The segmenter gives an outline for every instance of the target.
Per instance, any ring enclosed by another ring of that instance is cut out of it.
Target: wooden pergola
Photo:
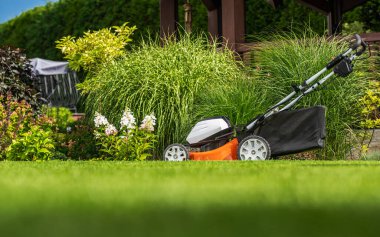
[[[201,0],[208,10],[208,30],[211,36],[215,38],[222,38],[230,48],[238,52],[244,51],[245,35],[245,0]],[[307,6],[327,16],[329,35],[341,33],[342,15],[346,12],[351,10],[356,7],[361,5],[368,0],[297,0],[298,2]],[[179,0],[160,0],[160,11],[161,33],[161,37],[176,34],[178,25],[178,10]],[[267,0],[267,2],[275,8],[282,4],[282,0]]]

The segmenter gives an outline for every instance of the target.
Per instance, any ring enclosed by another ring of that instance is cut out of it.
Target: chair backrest
[[[71,71],[67,74],[47,75],[42,75],[38,76],[39,80],[39,87],[41,95],[44,99],[48,101],[49,105],[55,107],[66,107],[76,112],[76,105],[80,97],[79,91],[75,88],[79,81],[75,72]]]

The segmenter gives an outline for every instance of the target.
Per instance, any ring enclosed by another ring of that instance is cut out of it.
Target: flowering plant
[[[365,156],[369,149],[369,145],[373,138],[374,130],[380,127],[380,83],[377,81],[370,81],[368,88],[363,96],[359,100],[359,109],[361,117],[360,121],[359,126],[362,130],[357,135],[360,140],[361,149],[360,150],[360,156]]]
[[[21,159],[28,160],[51,159],[54,150],[54,146],[51,146],[51,141],[49,137],[51,134],[52,121],[48,117],[34,112],[31,105],[27,102],[25,100],[17,101],[9,91],[6,96],[0,94],[0,159],[18,159],[17,156]],[[40,144],[46,144],[50,144],[44,147]],[[23,154],[28,154],[23,157],[22,158]],[[45,148],[49,148],[47,152]]]
[[[97,112],[96,111],[94,120],[95,126],[94,134],[98,142],[99,150],[103,159],[120,160],[144,160],[152,156],[151,150],[152,150],[156,141],[156,135],[154,135],[154,127],[156,124],[156,119],[153,114],[147,115],[139,126],[137,126],[135,118],[131,110],[127,108],[124,112],[120,122],[120,126],[119,130],[112,124],[108,122],[106,117]]]
[[[378,82],[371,82],[370,85],[370,89],[367,90],[365,94],[359,101],[360,107],[361,105],[361,114],[363,119],[360,123],[360,127],[367,129],[379,128],[380,126],[380,115],[379,111],[380,103],[380,83]]]

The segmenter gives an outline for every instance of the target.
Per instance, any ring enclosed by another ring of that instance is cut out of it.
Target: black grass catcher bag
[[[277,113],[265,119],[262,125],[256,130],[255,134],[264,138],[267,140],[270,146],[272,155],[277,156],[291,154],[317,148],[322,148],[324,145],[324,140],[326,135],[325,126],[326,128],[325,115],[326,109],[322,106],[313,106],[315,107],[305,108],[297,110],[288,110]]]

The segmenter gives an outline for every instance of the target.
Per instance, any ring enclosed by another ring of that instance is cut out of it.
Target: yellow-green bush
[[[380,115],[379,111],[380,105],[380,82],[375,81],[371,82],[370,81],[370,86],[361,99],[359,104],[361,108],[361,115],[363,119],[360,123],[360,127],[367,129],[379,128],[380,126]]]
[[[110,28],[106,28],[96,31],[89,31],[85,32],[83,37],[76,38],[72,36],[67,36],[57,41],[57,48],[61,50],[64,55],[64,58],[68,60],[71,68],[77,71],[81,69],[91,73],[98,71],[100,66],[111,61],[116,58],[125,55],[125,46],[132,41],[131,36],[136,29],[135,26],[130,27],[125,23],[121,26],[114,26]]]

